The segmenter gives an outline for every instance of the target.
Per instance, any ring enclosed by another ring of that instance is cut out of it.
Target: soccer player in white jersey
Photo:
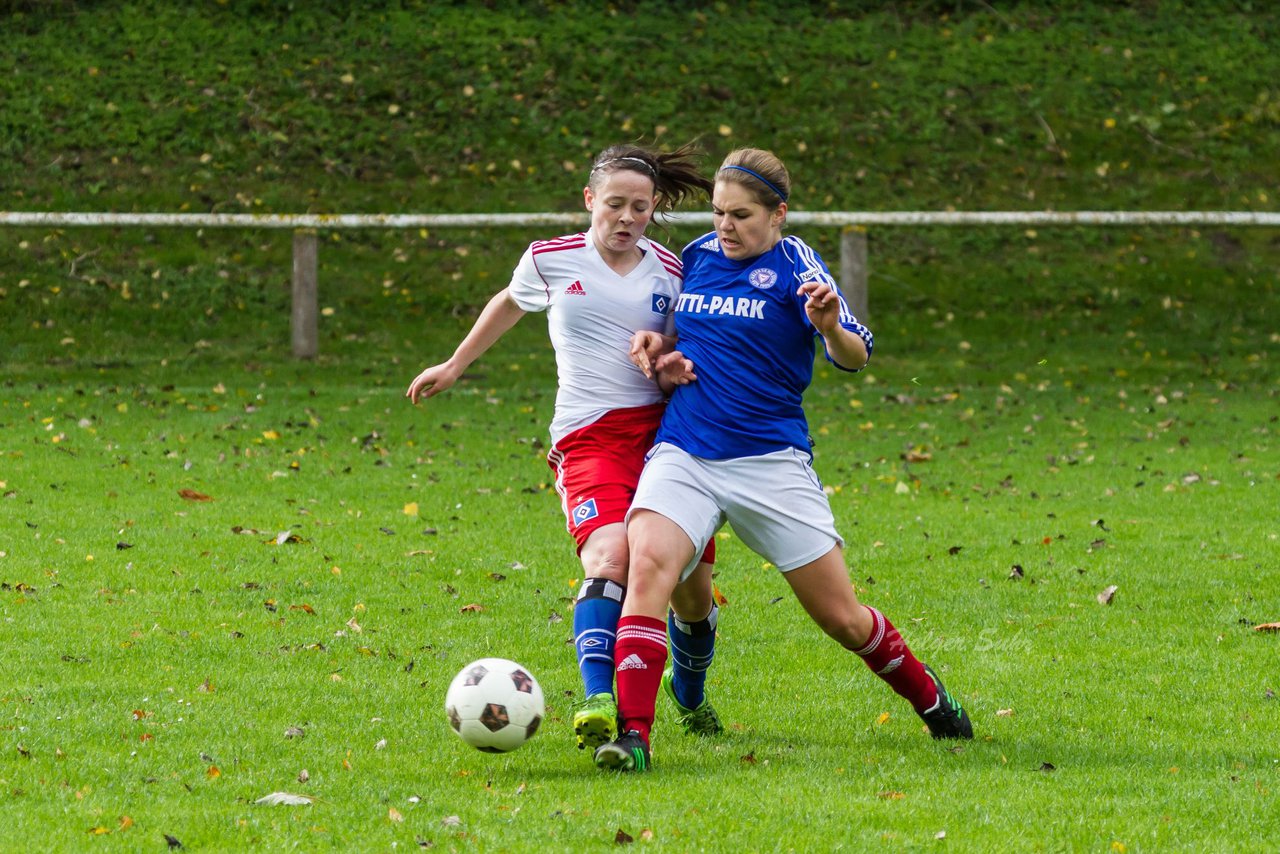
[[[674,254],[643,235],[655,211],[672,209],[686,198],[710,193],[711,182],[698,172],[696,151],[690,144],[666,154],[631,144],[609,147],[595,158],[582,198],[592,220],[588,231],[532,243],[521,257],[509,285],[491,299],[450,359],[422,370],[406,393],[415,404],[453,387],[466,369],[527,313],[545,311],[556,356],[558,385],[548,459],[585,575],[574,609],[575,645],[585,698],[576,706],[573,721],[579,748],[594,748],[614,738],[617,716],[614,689],[615,634],[627,584],[628,554],[624,518],[665,405],[665,393],[629,359],[630,336],[639,328],[660,334],[671,332],[670,316],[682,286],[682,264]],[[707,583],[688,586],[672,598],[670,619],[677,638],[674,657],[689,662],[700,703],[676,709],[684,730],[706,736],[722,730],[714,710],[701,691],[712,657],[717,613],[710,576],[715,547],[709,544],[695,574]]]
[[[675,388],[629,510],[630,584],[617,635],[616,658],[638,663],[617,673],[620,738],[595,750],[597,766],[638,772],[648,768],[655,701],[667,656],[663,617],[674,590],[709,583],[691,574],[700,551],[725,521],[748,546],[776,565],[807,612],[827,634],[854,653],[913,706],[935,738],[972,738],[972,727],[965,711],[932,670],[917,660],[893,624],[877,610],[860,604],[850,581],[829,501],[811,465],[812,452],[801,396],[812,380],[816,340],[822,340],[826,358],[843,371],[857,371],[867,363],[874,343],[870,331],[853,317],[823,261],[802,239],[782,234],[791,186],[786,168],[774,154],[755,148],[730,152],[717,174],[712,199],[714,230],[684,249],[685,283],[674,315],[678,350],[670,352],[670,340],[641,330],[633,340],[633,358],[648,373],[655,369],[662,383]]]

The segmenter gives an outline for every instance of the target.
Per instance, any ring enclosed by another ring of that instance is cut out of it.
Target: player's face
[[[771,249],[781,237],[781,226],[785,217],[786,203],[772,210],[766,207],[742,184],[722,180],[716,182],[712,198],[713,222],[723,252],[729,258],[739,260],[755,257]]]
[[[652,217],[656,201],[652,179],[634,170],[620,169],[607,174],[601,184],[594,191],[589,185],[584,191],[586,206],[591,213],[591,230],[594,243],[601,254],[624,255],[633,251]]]

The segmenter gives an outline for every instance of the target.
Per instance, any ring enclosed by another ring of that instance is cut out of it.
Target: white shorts
[[[682,581],[692,572],[706,543],[726,521],[746,545],[785,572],[810,563],[844,542],[836,531],[830,505],[807,453],[791,448],[758,456],[721,460],[698,458],[673,445],[661,442],[650,451],[627,517],[637,509],[653,510],[678,524],[694,545],[694,558],[681,574]]]

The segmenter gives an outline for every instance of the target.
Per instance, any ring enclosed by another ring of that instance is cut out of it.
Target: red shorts
[[[560,496],[568,531],[573,536],[579,552],[592,532],[603,526],[624,522],[644,465],[645,456],[651,448],[665,405],[660,403],[647,406],[610,411],[596,421],[565,436],[548,454],[547,461],[555,476],[555,487]],[[714,542],[709,542],[703,557],[703,562],[714,563]]]

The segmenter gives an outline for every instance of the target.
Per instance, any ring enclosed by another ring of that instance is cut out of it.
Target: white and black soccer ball
[[[516,750],[537,732],[545,714],[544,695],[539,685],[528,669],[512,661],[499,658],[483,658],[468,664],[453,679],[446,694],[445,707],[451,727],[464,742],[484,752],[501,753]]]

